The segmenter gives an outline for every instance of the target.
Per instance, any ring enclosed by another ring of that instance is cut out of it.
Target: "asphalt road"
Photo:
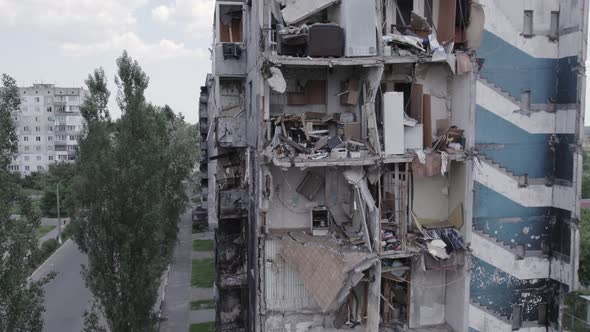
[[[85,310],[90,307],[91,293],[85,286],[84,282],[80,273],[82,264],[87,264],[87,259],[86,255],[80,252],[77,246],[72,240],[68,240],[59,248],[57,252],[46,261],[32,276],[35,281],[53,271],[59,274],[45,286],[45,303],[46,311],[44,314],[44,332],[81,332],[83,325],[83,320],[82,316]]]

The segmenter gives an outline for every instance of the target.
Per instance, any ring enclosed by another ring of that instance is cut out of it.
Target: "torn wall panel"
[[[281,11],[283,18],[286,24],[289,25],[299,22],[312,15],[337,3],[339,0],[286,0],[285,4],[285,8]]]
[[[280,243],[280,255],[292,268],[298,272],[307,290],[311,293],[323,312],[335,310],[346,293],[360,281],[359,276],[377,260],[376,255],[358,251],[353,251],[341,246],[330,238],[324,237],[316,237],[300,233],[290,233],[290,237],[284,237]]]
[[[280,246],[280,239],[270,239],[266,241],[265,250],[265,276],[266,309],[274,311],[319,311],[320,309],[310,293],[305,288],[298,272],[293,269],[283,260],[279,254]]]
[[[410,320],[409,325],[411,329],[417,327],[444,324],[445,320],[445,288],[446,278],[445,274],[440,271],[421,271],[416,263],[412,265],[412,275],[410,307]]]

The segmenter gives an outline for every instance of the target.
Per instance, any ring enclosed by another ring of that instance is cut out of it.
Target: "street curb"
[[[164,274],[164,278],[165,278],[162,284],[163,288],[163,289],[158,307],[158,322],[160,322],[162,315],[163,310],[163,306],[165,299],[166,295],[166,291],[168,283],[168,279],[170,271],[170,268],[171,264],[168,264],[167,268]],[[161,323],[158,323],[158,328],[160,324]]]

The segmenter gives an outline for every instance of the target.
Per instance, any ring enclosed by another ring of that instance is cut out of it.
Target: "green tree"
[[[580,230],[580,250],[579,265],[579,269],[578,273],[579,281],[582,285],[589,286],[590,284],[590,210],[583,209],[581,212],[581,218],[579,226]]]
[[[118,76],[114,79],[118,87],[117,101],[123,116],[117,121],[111,121],[107,107],[108,96],[107,81],[102,69],[96,70],[87,80],[90,96],[80,109],[86,121],[86,127],[78,149],[76,172],[77,176],[73,189],[77,209],[74,218],[74,238],[84,252],[88,254],[89,263],[84,272],[86,283],[98,302],[97,306],[112,332],[133,332],[156,331],[157,319],[154,310],[161,275],[169,262],[176,238],[177,221],[186,204],[183,182],[192,168],[197,149],[196,145],[191,146],[190,132],[182,119],[175,116],[169,107],[160,108],[146,102],[144,96],[149,80],[139,65],[125,53],[117,60]],[[96,330],[96,322],[86,322],[86,330]],[[87,314],[87,319],[97,315]]]
[[[62,162],[60,163],[51,164],[46,174],[46,179],[40,206],[42,215],[45,217],[49,217],[53,218],[57,217],[57,187],[59,182],[60,204],[60,216],[65,217],[72,214],[74,207],[74,199],[71,193],[73,184],[76,180],[76,173],[75,164],[71,163]]]
[[[590,158],[589,151],[584,149],[583,154],[583,164],[582,185],[582,198],[590,198]]]
[[[17,146],[17,138],[12,120],[13,113],[19,109],[20,99],[15,79],[3,74],[0,90],[0,238],[0,332],[42,331],[43,295],[42,285],[47,282],[49,277],[38,281],[31,281],[27,280],[39,254],[38,241],[34,232],[41,221],[34,213],[28,198],[23,195],[18,183],[13,175],[9,172],[8,168],[12,154],[16,152]],[[23,212],[18,219],[11,215],[11,207],[14,203],[18,205]]]

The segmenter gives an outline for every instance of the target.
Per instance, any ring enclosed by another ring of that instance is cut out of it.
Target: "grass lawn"
[[[51,231],[57,226],[53,225],[41,225],[37,228],[36,233],[36,237],[39,238],[43,237],[45,235]]]
[[[214,259],[210,258],[211,259],[194,259],[192,262],[192,266],[191,285],[194,287],[208,288],[213,286],[215,275],[214,263]]]
[[[215,322],[208,322],[206,323],[191,324],[190,326],[190,332],[214,332],[215,330]]]
[[[203,300],[195,301],[191,302],[191,310],[213,309],[215,306],[214,300],[210,299],[211,300]]]
[[[213,241],[211,240],[193,240],[193,250],[196,251],[213,251],[214,245]]]

